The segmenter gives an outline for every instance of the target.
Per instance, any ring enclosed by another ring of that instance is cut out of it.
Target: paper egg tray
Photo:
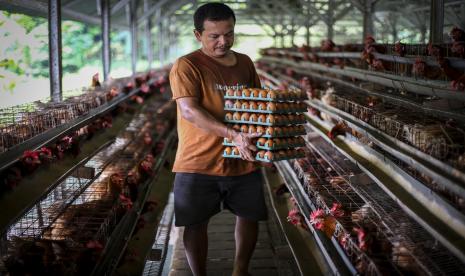
[[[225,107],[224,110],[227,111],[244,112],[255,113],[274,114],[281,114],[298,113],[302,113],[307,111],[307,109],[294,109],[282,110],[272,111],[268,110],[252,109],[242,109]]]
[[[303,147],[305,146],[305,142],[291,143],[287,143],[287,141],[285,141],[290,139],[282,139],[281,143],[278,145],[274,145],[271,147],[267,146],[267,145],[266,141],[265,144],[260,144],[258,140],[256,143],[257,149],[270,150],[288,149],[291,148]],[[235,146],[231,141],[230,143],[226,137],[223,142],[223,145],[226,146]]]
[[[290,137],[304,135],[306,134],[305,129],[302,125],[296,126],[287,126],[281,127],[269,126],[259,131],[260,126],[257,127],[255,131],[250,131],[249,124],[244,124],[242,125],[237,125],[236,124],[237,128],[233,125],[227,125],[237,131],[240,131],[250,133],[260,132],[263,134],[259,137],[270,138],[277,138]],[[249,127],[248,131],[243,131],[242,129],[245,125],[248,129]],[[270,134],[269,131],[272,131],[273,134]],[[294,128],[298,128],[297,130]],[[278,131],[279,128],[279,133]],[[287,130],[285,131],[282,130]]]
[[[281,156],[283,155],[276,156],[278,155],[278,151],[275,151],[263,150],[256,153],[255,160],[263,162],[275,162],[284,160],[288,160],[297,158],[301,158],[305,157],[305,153],[302,151],[292,150],[293,153],[290,155]],[[226,158],[241,158],[240,155],[229,154],[229,155],[225,153],[226,149],[223,153],[223,157]],[[269,156],[269,153],[272,153],[273,157],[270,159],[266,156]],[[264,155],[261,158],[260,155]]]
[[[302,97],[294,98],[274,98],[274,99],[266,97],[266,98],[259,97],[255,97],[249,96],[250,97],[240,96],[236,96],[224,95],[224,99],[237,100],[247,100],[264,101],[281,102],[285,102],[302,101],[306,99]]]

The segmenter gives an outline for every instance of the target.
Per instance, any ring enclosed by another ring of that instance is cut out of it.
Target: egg
[[[287,118],[289,122],[293,122],[295,120],[295,116],[293,114],[289,114],[288,116],[287,114]]]
[[[282,103],[281,106],[281,110],[285,112],[289,112],[290,111],[290,107],[288,103]]]
[[[298,106],[299,110],[305,110],[307,105],[303,102],[301,102],[298,104],[299,108]]]
[[[291,100],[295,100],[297,98],[296,95],[295,90],[292,90],[288,91],[288,98]]]
[[[303,94],[301,90],[296,90],[294,91],[296,99],[301,99],[303,98]]]
[[[250,90],[248,89],[243,89],[242,92],[242,97],[246,97],[244,98],[250,97]]]
[[[295,157],[295,151],[290,149],[289,149],[285,151],[286,153],[287,158],[291,158]]]
[[[269,148],[273,148],[274,144],[274,143],[273,139],[268,139],[267,141],[266,139],[265,146]]]
[[[304,123],[306,120],[304,115],[302,114],[298,114],[297,117],[298,118],[298,122]]]
[[[248,133],[248,125],[244,125],[246,124],[242,125],[240,129],[242,131],[240,132],[247,133]]]
[[[272,102],[268,102],[266,108],[266,110],[271,111],[275,111],[277,110],[276,105],[276,103]]]
[[[270,161],[272,161],[274,159],[274,155],[273,152],[269,151],[268,150],[265,154],[265,158]]]
[[[301,133],[305,133],[305,129],[303,125],[296,126],[298,127],[298,132]]]
[[[266,122],[270,124],[274,124],[276,122],[275,117],[276,116],[272,114],[268,114],[266,117]]]
[[[229,96],[234,96],[234,90],[233,89],[229,89],[226,91],[226,95]]]
[[[272,90],[269,90],[267,93],[267,98],[269,99],[273,99],[271,100],[277,99],[277,95],[276,91]]]
[[[258,145],[261,146],[265,145],[265,144],[267,141],[267,139],[262,137],[258,139],[257,142]]]
[[[239,151],[237,147],[233,147],[232,150],[232,154],[235,155],[239,155]]]
[[[233,120],[240,121],[241,117],[241,113],[239,112],[234,112],[233,115]]]
[[[258,151],[257,156],[258,157],[262,159],[264,158],[266,151],[262,150],[260,151]]]
[[[258,98],[259,94],[259,90],[257,89],[252,89],[251,93],[251,97],[256,98]]]
[[[288,138],[283,139],[283,143],[290,147],[292,147],[294,145],[294,141],[292,137]]]
[[[250,109],[253,110],[258,110],[258,106],[256,102],[254,101],[250,101],[249,104]]]
[[[263,133],[261,134],[265,133],[265,128],[262,126],[257,126],[256,131],[258,133]]]
[[[249,108],[249,103],[247,101],[243,101],[242,104],[241,108],[244,110],[248,110]]]
[[[280,103],[276,103],[276,110],[278,111],[282,111],[282,104]]]
[[[282,146],[282,140],[278,138],[274,138],[273,140],[273,144],[274,143],[276,147],[278,147]]]
[[[260,114],[258,118],[258,122],[265,123],[266,121],[266,115],[264,114]]]
[[[259,98],[260,98],[264,99],[267,98],[267,94],[268,94],[266,90],[260,90],[259,93]]]
[[[230,147],[225,147],[224,152],[225,155],[231,155],[232,151],[232,148]]]
[[[273,127],[267,127],[266,130],[265,134],[266,133],[268,135],[273,136],[275,134],[274,129]]]
[[[280,92],[281,97],[279,97],[283,100],[288,100],[289,98],[289,94],[288,92],[284,90],[285,91],[280,91]]]
[[[247,122],[249,121],[250,113],[246,112],[242,113],[241,117],[241,121]]]
[[[279,158],[283,159],[281,158],[287,158],[287,154],[285,150],[279,150],[278,152]]]
[[[257,122],[258,120],[258,115],[256,113],[252,113],[249,118],[249,122]]]
[[[296,150],[296,155],[299,157],[305,157],[305,151],[303,149],[299,148]]]
[[[242,97],[242,90],[235,90],[235,96],[238,97]]]
[[[225,115],[225,119],[228,120],[232,120],[233,118],[233,114],[229,112],[228,111]]]
[[[274,129],[275,135],[279,136],[283,134],[283,128],[279,127],[274,127]]]
[[[250,125],[249,128],[249,133],[256,133],[256,127],[254,125]],[[253,113],[251,116],[254,115]]]
[[[232,127],[234,130],[239,131],[240,131],[240,125],[238,124],[234,124]]]
[[[258,109],[261,110],[266,110],[267,109],[266,105],[267,104],[263,102],[259,102],[258,105]]]
[[[236,109],[240,109],[242,105],[242,102],[240,100],[236,100],[234,103],[234,108]]]
[[[276,124],[286,124],[287,122],[287,117],[284,115],[276,115],[275,118]]]
[[[305,143],[305,141],[303,137],[297,136],[299,137],[295,137],[296,141],[295,143],[299,145],[304,145]]]
[[[228,108],[233,108],[234,106],[234,102],[231,100],[225,100],[225,107]]]

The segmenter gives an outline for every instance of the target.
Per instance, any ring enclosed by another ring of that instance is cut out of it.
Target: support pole
[[[153,52],[152,33],[151,31],[153,26],[152,23],[152,16],[148,17],[146,21],[145,32],[146,39],[147,43],[146,42],[147,52],[148,67],[149,71],[152,67],[153,59]],[[149,4],[147,0],[144,0],[144,11],[148,13],[149,8]]]
[[[443,42],[443,38],[444,16],[444,0],[431,0],[431,4],[430,15],[431,13],[430,22],[430,42],[433,43],[441,43]]]
[[[162,66],[164,63],[164,58],[165,60],[164,54],[164,50],[163,35],[164,31],[163,30],[163,21],[165,20],[160,20],[158,26],[158,43],[159,57],[160,65]]]
[[[135,75],[137,70],[137,24],[136,11],[137,9],[135,0],[132,0],[130,4],[129,2],[130,8],[130,22],[131,42],[131,62],[132,74]]]
[[[51,96],[51,102],[58,102],[62,101],[62,51],[61,28],[61,0],[49,0],[48,7],[49,45],[49,72],[50,76]]]
[[[374,36],[374,16],[373,18],[374,10],[374,0],[365,0],[362,13],[363,13],[363,39],[364,39],[369,35]]]
[[[101,24],[102,32],[102,44],[103,42],[102,49],[103,69],[103,73],[104,81],[108,81],[111,65],[110,32],[110,0],[101,0],[101,16],[102,26]]]

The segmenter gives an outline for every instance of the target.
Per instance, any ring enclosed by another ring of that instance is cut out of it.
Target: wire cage
[[[362,178],[351,178],[352,171],[345,171],[346,175],[338,175],[333,169],[339,166],[329,163],[315,151],[311,150],[305,166],[303,161],[293,163],[294,167],[300,176],[304,176],[303,186],[305,185],[312,201],[329,212],[327,207],[334,202],[341,203],[345,210],[344,215],[338,221],[342,227],[336,229],[335,236],[343,247],[359,272],[363,269],[363,273],[372,275],[383,274],[450,275],[460,275],[464,273],[465,267],[457,258],[403,211],[379,186],[372,182],[368,182]],[[359,231],[356,238],[353,233],[343,230],[352,228],[365,229],[365,237],[372,236],[366,240],[371,242],[372,252],[362,252],[373,261],[366,261],[364,254],[357,254],[361,247]],[[335,149],[326,149],[328,156],[337,156]],[[346,242],[352,238],[352,243]],[[377,269],[373,271],[373,264]],[[306,171],[301,171],[306,167]],[[355,249],[350,246],[355,245]]]

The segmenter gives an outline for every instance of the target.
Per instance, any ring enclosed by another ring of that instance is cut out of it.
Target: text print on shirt
[[[247,85],[241,84],[236,83],[238,84],[227,86],[229,85],[222,85],[217,83],[216,82],[215,87],[217,91],[225,92],[229,89],[236,90],[241,90],[247,88]]]

